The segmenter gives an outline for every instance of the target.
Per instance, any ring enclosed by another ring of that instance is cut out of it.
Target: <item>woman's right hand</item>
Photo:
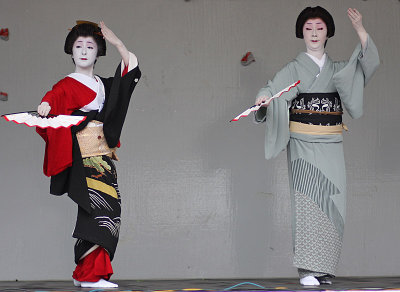
[[[260,104],[265,102],[266,101],[270,99],[268,96],[261,96],[257,98],[255,102],[256,105],[260,105]],[[266,103],[260,106],[264,107],[267,107],[269,105],[269,101],[268,103]]]
[[[51,107],[48,102],[43,102],[38,106],[37,110],[38,114],[42,116],[47,116],[49,113],[51,109]]]

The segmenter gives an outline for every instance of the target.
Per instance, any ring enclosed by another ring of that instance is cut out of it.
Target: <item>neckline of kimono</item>
[[[306,55],[310,57],[318,66],[320,68],[320,72],[321,71],[326,62],[326,58],[327,54],[325,52],[323,55],[320,60],[319,58],[318,60],[318,58],[314,56],[309,53],[306,52]]]
[[[328,54],[326,54],[325,62],[323,66],[320,71],[320,69],[319,66],[305,53],[307,52],[301,52],[297,57],[298,60],[305,63],[305,68],[309,71],[314,75],[320,74],[327,69],[325,69],[331,61],[331,60]]]
[[[77,81],[86,86],[95,92],[98,92],[100,88],[100,84],[99,80],[101,81],[99,76],[94,75],[94,78],[91,77],[87,75],[81,73],[77,73],[75,72],[70,74],[69,73],[68,77],[72,78]]]

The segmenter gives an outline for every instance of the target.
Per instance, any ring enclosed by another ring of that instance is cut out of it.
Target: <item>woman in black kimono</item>
[[[61,195],[65,193],[78,204],[78,215],[73,237],[77,238],[75,246],[75,261],[77,266],[73,274],[74,286],[97,288],[114,288],[119,286],[108,281],[113,272],[111,264],[119,238],[121,207],[121,201],[117,181],[117,175],[113,159],[118,160],[115,151],[120,145],[119,140],[132,93],[141,75],[136,56],[127,50],[122,41],[101,21],[99,25],[89,22],[81,21],[71,30],[66,39],[64,49],[65,53],[70,54],[75,65],[75,71],[54,85],[51,91],[47,92],[38,108],[38,113],[43,116],[50,114],[86,115],[85,122],[71,128],[45,129],[36,128],[46,143],[46,150],[44,164],[44,173],[51,178],[50,192],[55,195]],[[116,47],[122,58],[121,64],[117,67],[114,77],[103,78],[93,74],[94,66],[99,56],[106,56],[106,40]]]

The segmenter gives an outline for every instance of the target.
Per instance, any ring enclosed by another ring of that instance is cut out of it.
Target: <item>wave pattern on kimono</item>
[[[255,113],[255,122],[266,122],[265,155],[267,159],[275,157],[287,147],[289,179],[292,205],[292,224],[294,255],[294,264],[302,273],[306,272],[310,275],[329,275],[334,276],[340,256],[346,212],[346,185],[345,164],[343,152],[342,135],[337,133],[328,134],[289,132],[289,109],[293,101],[299,94],[313,94],[338,93],[342,104],[352,118],[359,118],[363,112],[363,88],[379,65],[379,58],[377,50],[372,40],[368,37],[367,45],[363,50],[359,43],[348,62],[333,62],[328,56],[322,69],[305,53],[301,53],[280,71],[268,82],[267,86],[261,89],[258,96],[272,96],[282,87],[296,80],[301,80],[299,86],[293,90],[272,101],[268,108],[262,108]],[[333,127],[334,123],[328,123],[319,127]],[[298,108],[301,101],[293,104]],[[300,121],[308,125],[307,121]]]
[[[118,241],[121,221],[121,200],[117,180],[117,173],[113,162],[109,156],[105,155],[101,156],[94,156],[82,159],[83,161],[92,211],[91,214],[79,207],[77,220],[73,237],[78,238],[75,247],[75,262],[77,263],[82,256],[95,245],[95,243],[105,248],[109,254],[111,261],[114,255]]]

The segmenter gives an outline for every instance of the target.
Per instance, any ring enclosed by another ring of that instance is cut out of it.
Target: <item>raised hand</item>
[[[129,62],[129,52],[121,40],[116,36],[112,30],[107,27],[103,21],[100,21],[100,26],[104,39],[113,45],[117,48],[126,66]]]
[[[347,11],[348,16],[355,30],[358,31],[362,29],[364,29],[362,22],[362,14],[357,10],[353,8],[349,8]]]
[[[352,23],[353,27],[357,33],[360,39],[363,48],[365,48],[366,43],[367,41],[368,35],[363,25],[362,20],[362,15],[357,9],[353,8],[348,8],[347,13],[349,18]]]
[[[114,34],[112,30],[107,27],[103,21],[100,21],[100,25],[101,31],[103,35],[104,39],[111,43],[112,45],[116,46],[121,45],[123,44],[121,40]]]

